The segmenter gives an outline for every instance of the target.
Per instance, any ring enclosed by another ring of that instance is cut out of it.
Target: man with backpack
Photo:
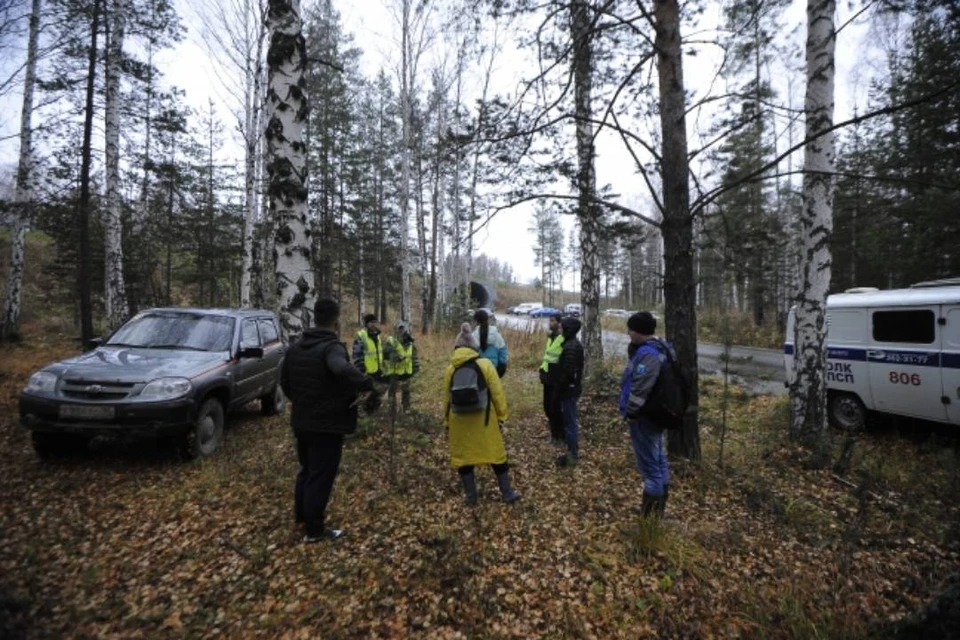
[[[655,336],[657,321],[651,313],[645,311],[632,314],[626,322],[633,352],[622,378],[619,406],[621,414],[627,421],[637,467],[643,477],[644,487],[640,511],[643,516],[663,516],[669,491],[670,475],[664,440],[664,429],[677,427],[682,423],[685,404],[683,397],[682,381],[677,374],[677,356],[671,344]]]
[[[500,426],[508,415],[507,401],[495,366],[480,354],[469,323],[463,323],[455,343],[455,350],[444,377],[444,405],[452,466],[457,469],[464,489],[467,505],[477,504],[478,496],[474,466],[490,464],[494,470],[503,501],[511,504],[521,497],[512,487],[509,476],[506,452]]]

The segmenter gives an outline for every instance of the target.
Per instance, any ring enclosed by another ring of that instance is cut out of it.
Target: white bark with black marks
[[[271,0],[267,15],[270,43],[267,55],[268,70],[267,111],[265,136],[268,150],[269,201],[270,213],[275,222],[274,248],[277,303],[283,333],[288,339],[297,336],[312,325],[312,309],[315,295],[314,276],[310,260],[311,254],[310,228],[307,222],[307,183],[304,132],[307,110],[303,73],[306,59],[299,0]]]
[[[595,143],[594,138],[592,102],[593,63],[592,56],[593,21],[591,8],[587,2],[578,0],[570,6],[571,33],[573,50],[572,62],[574,81],[574,100],[578,169],[576,179],[578,198],[577,216],[580,223],[581,257],[581,293],[583,328],[581,336],[586,356],[585,372],[586,377],[603,369],[603,355],[599,309],[600,303],[600,239],[602,227],[601,212],[596,203]]]
[[[105,72],[106,95],[105,100],[105,161],[106,183],[106,210],[104,218],[105,264],[105,324],[108,333],[117,328],[125,321],[129,313],[124,280],[122,234],[122,205],[120,191],[120,71],[123,52],[123,44],[128,8],[127,0],[115,0],[111,3]]]
[[[34,159],[32,140],[32,122],[34,89],[36,82],[36,72],[40,15],[42,7],[42,0],[32,0],[29,29],[27,56],[25,68],[24,91],[21,113],[20,146],[14,197],[14,224],[11,240],[11,256],[7,290],[6,305],[0,328],[0,339],[6,340],[20,333],[22,311],[22,298],[25,262],[25,234],[32,217],[33,189],[34,177],[33,173]]]
[[[806,49],[807,63],[807,86],[805,102],[806,145],[804,155],[803,200],[800,222],[800,237],[802,248],[798,294],[796,304],[796,323],[794,364],[796,374],[790,390],[791,406],[791,432],[794,438],[813,444],[822,453],[827,426],[825,372],[826,368],[826,333],[825,308],[831,277],[831,239],[833,228],[833,216],[835,137],[829,130],[833,126],[835,78],[835,0],[808,0],[807,10],[808,28]]]

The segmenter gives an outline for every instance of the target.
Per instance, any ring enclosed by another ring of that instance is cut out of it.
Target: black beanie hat
[[[657,324],[656,318],[649,312],[645,311],[632,314],[627,321],[627,327],[631,330],[644,335],[654,335],[656,330]]]
[[[376,315],[372,314],[366,314],[363,318],[363,324],[365,325],[371,322],[377,322],[377,318]]]

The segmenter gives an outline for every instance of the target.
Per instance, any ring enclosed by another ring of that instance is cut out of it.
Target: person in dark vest
[[[357,424],[357,406],[365,393],[375,393],[373,380],[355,367],[348,358],[345,344],[339,341],[340,319],[340,305],[332,298],[322,298],[316,301],[314,310],[315,328],[307,329],[288,349],[281,370],[281,388],[292,404],[291,423],[295,437],[300,468],[296,478],[294,496],[296,520],[306,526],[304,542],[310,543],[335,539],[343,535],[343,530],[326,528],[326,511],[341,459],[344,436],[354,432]]]
[[[561,314],[553,314],[549,320],[549,328],[544,355],[539,371],[539,378],[543,388],[543,409],[548,421],[549,429],[552,443],[558,447],[563,447],[565,435],[562,412],[559,403],[559,396],[555,393],[555,381],[556,369],[562,350],[564,338],[560,330]]]
[[[511,485],[505,447],[500,426],[508,417],[507,400],[499,377],[492,363],[478,353],[478,345],[472,335],[470,323],[464,322],[456,339],[452,360],[445,373],[443,391],[444,405],[452,466],[457,469],[464,489],[467,505],[477,504],[478,496],[474,468],[478,465],[491,465],[495,473],[503,501],[510,504],[521,498]],[[482,378],[485,389],[482,404],[478,409],[459,413],[451,398],[455,375],[464,366],[473,366]]]
[[[553,393],[558,397],[550,403],[554,406],[559,406],[564,427],[564,439],[568,453],[558,456],[556,463],[560,467],[576,465],[579,460],[579,427],[578,404],[582,390],[582,381],[584,365],[584,348],[577,335],[581,327],[581,321],[573,317],[566,317],[561,320],[561,334],[563,338],[562,350],[556,367]]]
[[[643,516],[663,516],[669,492],[670,474],[664,439],[664,429],[641,411],[649,398],[667,356],[660,348],[661,344],[671,351],[673,359],[677,357],[669,343],[655,339],[657,320],[651,313],[644,311],[632,314],[626,322],[631,344],[628,352],[631,357],[622,375],[619,405],[621,414],[627,421],[637,469],[643,477],[643,493],[640,511]]]
[[[414,339],[409,330],[405,321],[401,320],[395,324],[393,336],[389,336],[383,343],[383,367],[384,375],[394,383],[390,387],[394,393],[398,387],[401,394],[402,407],[404,411],[409,410],[411,402],[411,378],[420,371],[420,362]],[[391,399],[392,403],[395,398],[395,393]]]

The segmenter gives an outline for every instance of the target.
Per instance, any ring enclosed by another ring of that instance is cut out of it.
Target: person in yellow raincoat
[[[453,356],[444,376],[444,411],[446,418],[452,466],[458,470],[468,505],[476,504],[478,498],[474,466],[489,464],[493,467],[504,503],[513,503],[521,497],[510,484],[506,452],[500,426],[508,417],[507,401],[495,366],[480,354],[469,323],[463,323],[455,344]]]

